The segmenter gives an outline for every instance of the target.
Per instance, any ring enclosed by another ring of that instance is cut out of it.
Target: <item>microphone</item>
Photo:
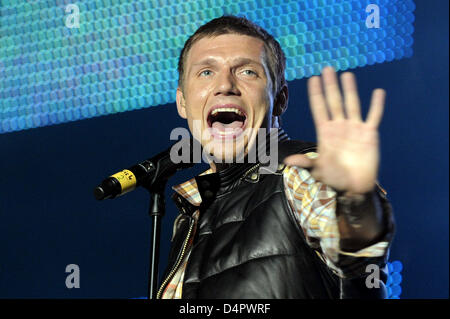
[[[142,186],[150,190],[161,190],[167,180],[179,170],[192,167],[195,164],[191,157],[194,140],[192,138],[188,139],[182,139],[174,144],[166,150],[151,158],[143,161],[126,169],[112,175],[101,182],[101,184],[94,189],[94,195],[97,200],[112,199],[127,193],[133,190],[137,187]],[[186,153],[186,148],[189,151]]]

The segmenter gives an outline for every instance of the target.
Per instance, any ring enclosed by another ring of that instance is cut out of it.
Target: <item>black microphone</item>
[[[194,141],[197,142],[191,138],[189,139],[182,139],[164,151],[153,157],[110,176],[104,180],[99,186],[94,189],[94,195],[97,200],[110,199],[120,196],[133,190],[137,187],[142,186],[150,190],[161,190],[160,187],[164,187],[166,181],[179,170],[192,167],[195,163],[191,158]]]

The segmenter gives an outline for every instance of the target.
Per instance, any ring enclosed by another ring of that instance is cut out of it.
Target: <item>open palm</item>
[[[303,167],[312,167],[311,174],[315,179],[328,185],[339,191],[345,191],[349,194],[361,194],[372,190],[375,185],[379,164],[379,143],[378,126],[381,120],[384,108],[385,90],[377,89],[373,91],[369,112],[365,122],[361,118],[360,104],[354,75],[349,72],[343,73],[341,77],[342,88],[344,93],[342,97],[335,71],[330,67],[325,67],[322,73],[323,87],[320,76],[313,76],[308,81],[308,90],[310,105],[317,133],[318,157],[313,160],[304,155],[292,155],[285,160],[285,164]]]

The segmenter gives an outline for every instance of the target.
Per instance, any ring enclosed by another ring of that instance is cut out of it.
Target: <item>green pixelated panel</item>
[[[69,28],[75,21],[69,14],[76,14],[73,9],[65,11],[71,1],[22,1],[2,0],[0,11],[0,133],[8,132],[55,124],[174,102],[178,76],[176,69],[179,54],[187,38],[201,25],[213,18],[226,14],[243,15],[265,28],[276,37],[287,55],[286,80],[301,79],[316,74],[326,65],[333,65],[338,71],[395,60],[412,56],[414,10],[415,6],[412,0],[382,1],[320,0],[298,1],[227,1],[223,0],[173,1],[134,1],[116,0],[78,1],[79,28]],[[379,27],[374,27],[374,10],[365,11],[371,3],[379,7]]]

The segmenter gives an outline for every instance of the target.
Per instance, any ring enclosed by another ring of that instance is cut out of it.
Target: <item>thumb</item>
[[[306,168],[314,166],[314,163],[315,159],[312,159],[305,155],[301,154],[295,154],[297,155],[292,155],[285,158],[283,163],[289,166],[296,166]]]

